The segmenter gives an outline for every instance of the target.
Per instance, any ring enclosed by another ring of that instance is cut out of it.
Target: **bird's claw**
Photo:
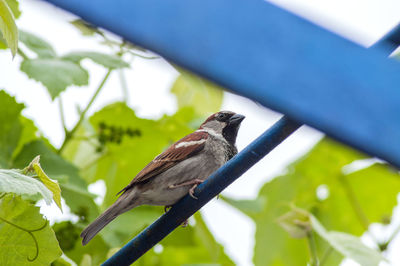
[[[188,220],[187,219],[180,225],[184,228],[188,226]]]
[[[197,186],[203,182],[203,180],[199,179],[194,179],[178,184],[173,184],[168,186],[169,189],[173,189],[179,187],[191,185],[194,185],[190,188],[189,193],[189,194],[192,198],[197,200],[198,199],[195,195],[194,197],[194,191]]]
[[[195,195],[194,197],[194,191],[197,186],[197,184],[196,184],[189,190],[189,194],[192,198],[197,200],[198,199]]]

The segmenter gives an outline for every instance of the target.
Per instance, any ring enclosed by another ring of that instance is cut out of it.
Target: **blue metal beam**
[[[198,1],[166,0],[162,1],[150,0],[120,0],[116,1],[102,0],[46,0],[74,13],[94,24],[105,28],[133,42],[156,52],[168,59],[216,82],[241,95],[257,101],[266,106],[322,131],[333,137],[370,154],[386,160],[400,167],[400,74],[400,64],[394,60],[386,58],[385,50],[368,50],[338,36],[288,12],[262,0],[206,0]]]
[[[131,264],[185,221],[209,201],[220,193],[229,185],[260,160],[291,134],[300,127],[300,124],[291,120],[286,117],[283,117],[264,133],[202,183],[198,187],[195,191],[197,200],[187,195],[171,208],[171,209],[143,231],[105,262],[101,265],[106,266],[122,266]]]

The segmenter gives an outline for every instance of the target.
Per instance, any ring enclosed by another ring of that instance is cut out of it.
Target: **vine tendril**
[[[31,262],[37,259],[37,258],[39,254],[39,246],[36,238],[33,233],[44,229],[47,225],[48,223],[47,219],[45,222],[42,226],[36,229],[27,229],[17,225],[1,217],[0,216],[0,220],[8,224],[29,234],[32,238],[35,244],[35,249],[36,247],[35,256],[34,254],[33,258],[30,258],[28,254],[27,259],[27,260]]]

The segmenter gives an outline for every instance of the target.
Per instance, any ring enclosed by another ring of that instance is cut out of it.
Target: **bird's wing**
[[[130,188],[139,183],[142,183],[147,181],[177,164],[177,163],[194,155],[201,151],[204,147],[208,136],[208,132],[200,132],[198,131],[193,133],[186,136],[175,143],[162,153],[159,155],[139,172],[129,185],[120,191],[117,195],[126,191]]]

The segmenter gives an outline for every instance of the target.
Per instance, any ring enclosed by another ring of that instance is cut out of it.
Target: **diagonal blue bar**
[[[198,198],[197,200],[187,195],[176,204],[165,214],[148,227],[122,248],[110,258],[101,265],[105,266],[122,266],[131,264],[191,216],[209,201],[220,193],[227,186],[233,182],[260,160],[291,134],[300,127],[300,124],[291,120],[286,117],[283,117],[264,133],[219,169],[205,181],[196,188],[195,194]]]
[[[286,114],[295,119],[325,132],[331,136],[370,154],[386,160],[400,167],[400,64],[394,60],[385,58],[385,49],[367,50],[357,45],[271,4],[261,0],[203,0],[199,1],[187,0],[120,0],[116,1],[102,0],[46,0],[74,13],[94,24],[105,28],[133,42],[156,52],[170,60],[214,81],[239,94],[259,102],[265,106]]]
[[[397,48],[400,46],[400,22],[397,26],[390,31],[380,40],[373,45],[372,44],[371,48],[376,49],[386,50],[388,54],[392,53]]]

